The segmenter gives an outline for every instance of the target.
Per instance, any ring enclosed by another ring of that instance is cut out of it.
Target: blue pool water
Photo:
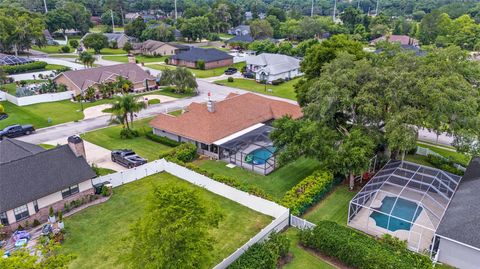
[[[272,146],[268,146],[268,147],[256,149],[249,153],[245,158],[245,162],[256,165],[263,164],[273,155],[276,149],[276,148]]]
[[[405,230],[409,231],[411,227],[411,223],[405,221],[400,219],[412,220],[412,223],[415,222],[422,210],[422,208],[415,203],[401,198],[395,203],[396,198],[392,197],[385,197],[382,202],[382,206],[376,210],[387,213],[385,214],[377,212],[371,213],[370,217],[374,219],[377,226],[390,230],[390,231]],[[391,211],[390,216],[387,214]],[[395,204],[395,208],[391,209]]]

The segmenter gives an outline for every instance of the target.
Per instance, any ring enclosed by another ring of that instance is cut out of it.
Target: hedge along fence
[[[168,138],[166,137],[158,136],[154,134],[151,132],[145,132],[146,137],[151,140],[155,142],[160,143],[164,145],[172,147],[176,147],[180,145],[182,143]]]
[[[308,176],[286,193],[281,202],[281,204],[291,209],[291,214],[299,216],[304,213],[307,209],[320,200],[324,198],[326,194],[330,192],[332,188],[339,184],[342,180],[341,178],[335,178],[331,172],[327,171],[315,171],[312,175]]]
[[[47,65],[47,63],[42,61],[37,61],[29,63],[18,65],[9,66],[5,66],[1,67],[7,74],[13,74],[22,73],[33,70],[39,70],[44,69]]]
[[[431,269],[433,266],[429,257],[409,251],[406,245],[406,241],[401,241],[389,235],[384,235],[383,239],[377,240],[370,236],[341,225],[331,221],[320,221],[315,228],[304,230],[300,232],[300,240],[301,244],[327,255],[338,259],[347,265],[360,269],[408,269],[412,268],[421,269]]]

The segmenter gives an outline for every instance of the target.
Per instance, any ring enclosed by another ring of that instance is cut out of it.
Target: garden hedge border
[[[44,69],[47,65],[47,63],[42,61],[37,61],[20,65],[6,66],[1,67],[6,73],[11,75],[12,74],[22,73],[33,70],[39,70]]]
[[[158,136],[150,132],[145,132],[145,134],[148,139],[161,144],[172,147],[176,147],[180,145],[181,143],[174,140],[170,139],[166,137]]]

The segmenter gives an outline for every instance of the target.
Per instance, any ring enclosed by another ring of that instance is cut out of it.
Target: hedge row
[[[267,194],[261,189],[255,186],[248,185],[241,182],[234,178],[215,174],[200,167],[191,163],[187,163],[182,161],[177,158],[173,158],[172,156],[163,156],[169,161],[174,162],[178,164],[196,172],[212,179],[216,181],[221,182],[227,185],[235,188],[249,193],[256,196],[273,201],[273,198]]]
[[[429,154],[428,156],[427,154],[427,161],[431,164],[436,168],[458,175],[463,175],[464,173],[462,170],[458,169],[453,165],[455,164],[452,160],[448,159],[445,159],[441,157]]]
[[[328,171],[315,171],[312,175],[308,176],[286,193],[281,202],[283,206],[290,208],[292,214],[296,215],[300,215],[304,213],[309,207],[316,203],[321,199],[336,185],[341,182],[341,179],[334,179],[333,174]]]
[[[190,143],[181,143],[181,144],[169,151],[159,156],[160,159],[164,158],[178,160],[184,163],[187,163],[193,161],[197,156],[197,150],[196,146]]]
[[[432,263],[429,257],[419,254],[407,250],[405,241],[401,241],[389,235],[385,235],[382,239],[378,240],[362,233],[330,221],[320,221],[314,229],[301,231],[300,234],[300,241],[303,245],[318,251],[329,256],[336,258],[349,266],[360,269],[408,269],[412,268],[421,269],[432,269]]]
[[[151,140],[155,142],[160,143],[164,145],[172,147],[176,147],[180,145],[181,143],[177,141],[164,137],[158,136],[150,132],[145,132],[146,137]]]
[[[254,244],[240,257],[233,263],[227,268],[232,269],[255,269],[259,268],[266,269],[273,269],[277,268],[277,265],[280,258],[284,257],[288,254],[290,245],[290,241],[284,234],[280,234],[272,233],[267,241],[262,241],[264,242]]]
[[[20,65],[6,66],[0,67],[8,74],[12,74],[23,73],[28,71],[35,70],[44,69],[47,65],[47,63],[42,61],[36,61],[34,62]]]

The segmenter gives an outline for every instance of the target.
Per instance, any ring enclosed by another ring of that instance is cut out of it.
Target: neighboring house
[[[218,50],[213,48],[207,48],[209,49],[191,47],[188,51],[183,51],[171,57],[169,63],[170,64],[178,66],[183,66],[191,68],[197,68],[197,63],[202,60],[205,62],[205,69],[209,69],[228,66],[233,64],[233,56],[223,51]]]
[[[189,47],[184,45],[173,43],[167,43],[159,41],[153,40],[149,40],[139,43],[133,43],[133,48],[132,54],[139,54],[153,56],[162,55],[160,56],[169,55],[175,55],[181,51],[185,51],[189,49]]]
[[[91,179],[97,176],[86,160],[85,151],[82,139],[77,136],[68,137],[68,144],[47,150],[39,146],[14,139],[4,138],[0,143],[0,223],[5,226],[4,229],[11,231],[15,230],[20,223],[23,227],[27,221],[31,224],[35,220],[46,221],[51,206],[56,212],[64,208],[64,204],[94,193]]]
[[[245,34],[247,35],[237,35],[225,41],[226,44],[237,43],[250,43],[254,41],[254,38],[249,34]]]
[[[75,91],[75,95],[83,94],[84,91],[91,86],[95,87],[106,82],[115,81],[120,76],[131,81],[133,84],[133,91],[141,91],[145,89],[147,84],[149,89],[156,86],[155,78],[149,74],[140,67],[134,63],[129,63],[125,64],[121,64],[109,66],[105,66],[94,68],[89,68],[81,70],[63,72],[53,79],[56,83],[66,85],[69,91]]]
[[[480,262],[480,196],[477,191],[480,190],[480,157],[474,157],[470,163],[440,223],[435,235],[435,239],[436,257],[439,261],[461,269],[474,269],[479,268]]]
[[[135,39],[126,35],[127,34],[121,33],[103,33],[104,36],[106,36],[110,47],[115,42],[116,42],[117,48],[123,48],[126,43],[129,42],[133,42]],[[83,36],[80,40],[80,41],[82,44],[85,37],[92,33],[87,33],[87,34]]]
[[[256,76],[256,81],[260,82],[265,80],[269,83],[275,80],[280,79],[289,80],[302,75],[300,68],[300,60],[296,58],[290,56],[279,54],[263,53],[256,56],[247,56],[246,60],[246,64],[247,71],[255,72]]]
[[[383,41],[385,41],[393,43],[400,43],[400,45],[410,45],[417,46],[419,45],[418,40],[417,40],[406,35],[388,35],[386,36],[382,36],[378,38],[372,40],[368,43],[372,46],[375,46],[378,42]]]
[[[240,26],[232,27],[232,28],[228,30],[228,34],[239,36],[246,35],[250,35],[251,31],[250,30],[250,26],[248,25],[238,25]]]

